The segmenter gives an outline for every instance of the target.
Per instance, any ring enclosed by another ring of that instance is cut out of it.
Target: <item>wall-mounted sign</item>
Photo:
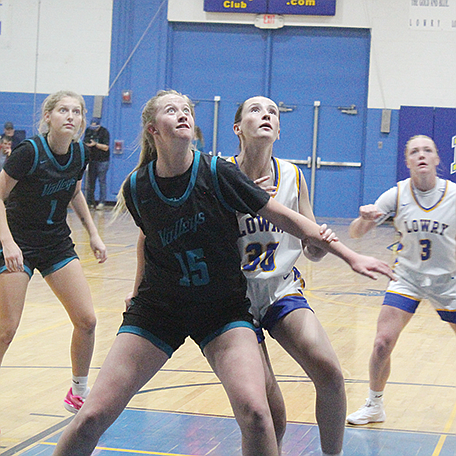
[[[231,13],[235,12],[246,13],[267,13],[268,0],[204,0],[204,11],[209,12],[226,12]]]
[[[335,14],[336,0],[269,0],[269,13],[282,14],[307,15],[321,15],[334,16]]]
[[[336,0],[204,0],[204,11],[209,12],[215,12],[269,14],[309,15],[322,15],[331,16],[335,15]]]

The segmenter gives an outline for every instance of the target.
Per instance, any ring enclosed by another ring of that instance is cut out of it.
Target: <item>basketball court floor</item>
[[[456,456],[456,338],[452,330],[440,320],[430,304],[424,301],[404,331],[393,354],[392,372],[385,394],[387,421],[373,425],[345,427],[344,456]],[[241,456],[240,433],[223,389],[196,345],[188,340],[157,375],[133,398],[128,407],[101,439],[93,455]],[[69,345],[71,326],[64,310],[40,276],[35,274],[30,284],[23,318],[18,332],[0,370],[0,455],[51,455],[60,435],[73,417],[61,405],[70,383]],[[349,414],[363,404],[368,391],[368,363],[376,327],[376,321],[388,279],[380,278],[375,281],[356,275],[338,258],[328,255],[320,263],[298,262],[308,287],[306,296],[328,334],[341,362],[345,378]],[[75,243],[91,288],[98,319],[95,350],[89,381],[93,383],[121,322],[124,298],[133,286],[137,229],[128,217],[111,223],[111,212],[94,212],[94,218],[108,247],[109,260],[100,266],[91,254],[86,233],[72,212],[69,217]],[[272,363],[287,405],[288,423],[283,449],[283,455],[296,456],[320,455],[319,440],[314,411],[315,393],[312,382],[284,350],[270,336],[267,341]],[[361,240],[348,239],[348,220],[325,220],[343,241],[356,251],[383,259],[391,264],[394,257],[395,236],[392,226],[381,226]]]

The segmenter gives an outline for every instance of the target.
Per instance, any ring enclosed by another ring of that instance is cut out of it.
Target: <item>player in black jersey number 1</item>
[[[40,134],[24,141],[14,149],[0,174],[0,240],[1,244],[0,261],[0,363],[13,338],[19,325],[24,305],[27,287],[36,267],[66,309],[74,327],[71,344],[71,357],[73,380],[64,402],[65,409],[75,413],[80,409],[88,393],[88,374],[93,351],[96,320],[89,287],[74,248],[66,218],[69,203],[90,235],[90,244],[96,258],[101,263],[107,259],[106,248],[98,234],[81,189],[81,181],[86,166],[85,149],[79,139],[85,127],[85,104],[81,95],[68,91],[61,91],[48,96],[43,103],[39,130]]]

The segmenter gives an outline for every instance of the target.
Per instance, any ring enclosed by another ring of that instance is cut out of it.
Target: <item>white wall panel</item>
[[[2,20],[2,32],[0,39],[0,92],[50,93],[65,87],[87,95],[106,95],[109,85],[109,71],[111,46],[112,10],[112,0],[80,0],[76,1],[64,0],[2,0],[0,8],[0,20]]]

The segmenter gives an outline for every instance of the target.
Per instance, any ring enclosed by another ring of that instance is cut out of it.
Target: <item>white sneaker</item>
[[[96,206],[96,210],[103,210],[105,206],[105,204],[104,203],[100,203]]]
[[[379,422],[384,422],[386,418],[386,415],[383,404],[383,400],[377,403],[370,401],[370,399],[366,399],[366,403],[357,411],[351,414],[347,418],[347,423],[355,425],[360,425]]]

